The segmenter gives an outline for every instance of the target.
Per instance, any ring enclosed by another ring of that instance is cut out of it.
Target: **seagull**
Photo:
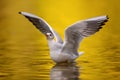
[[[83,54],[83,52],[78,52],[79,45],[82,40],[86,37],[88,37],[94,34],[100,30],[105,23],[106,22],[108,21],[108,17],[107,15],[95,17],[84,20],[78,21],[75,23],[71,25],[65,29],[65,38],[63,43],[63,41],[57,32],[53,29],[51,27],[47,22],[43,19],[42,18],[30,13],[26,12],[20,12],[18,13],[26,17],[41,33],[45,35],[48,42],[48,44],[50,51],[50,56],[53,61],[57,63],[63,63],[61,62],[65,63],[63,62],[68,63],[74,62],[77,58]]]

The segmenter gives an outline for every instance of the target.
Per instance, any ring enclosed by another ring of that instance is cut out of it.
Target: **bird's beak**
[[[48,35],[46,34],[45,35],[48,39]]]

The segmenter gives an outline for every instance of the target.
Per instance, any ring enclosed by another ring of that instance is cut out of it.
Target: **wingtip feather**
[[[26,12],[17,12],[20,14],[26,17],[30,17],[37,18],[41,18],[33,14]]]
[[[18,12],[18,14],[21,14],[21,12]]]

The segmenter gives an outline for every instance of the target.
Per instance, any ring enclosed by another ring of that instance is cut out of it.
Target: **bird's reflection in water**
[[[79,71],[79,67],[78,67],[74,64],[57,64],[51,68],[50,76],[51,80],[79,80],[79,75],[80,75]]]

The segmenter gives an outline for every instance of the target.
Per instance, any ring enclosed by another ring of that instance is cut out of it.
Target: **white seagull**
[[[88,19],[79,21],[66,28],[65,33],[65,38],[64,43],[60,36],[56,33],[46,21],[39,17],[35,15],[25,12],[18,12],[24,16],[35,25],[35,27],[45,35],[47,39],[49,48],[50,48],[50,55],[52,60],[57,63],[66,62],[72,62],[82,54],[84,52],[78,52],[79,44],[82,40],[84,38],[96,33],[98,31],[102,28],[101,26],[105,24],[106,21],[107,23],[108,18],[105,14],[105,16],[101,16]]]

